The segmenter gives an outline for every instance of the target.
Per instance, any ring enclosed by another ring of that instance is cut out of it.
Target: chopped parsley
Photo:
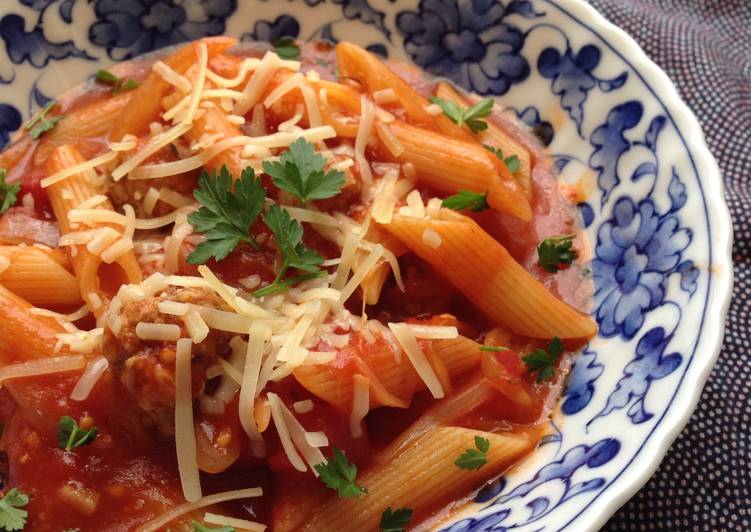
[[[483,145],[486,149],[495,155],[498,159],[502,161],[512,175],[520,169],[521,163],[517,155],[512,155],[504,158],[504,154],[501,148],[497,148],[497,149],[490,145]]]
[[[442,202],[442,206],[454,210],[470,210],[473,212],[480,212],[489,208],[487,201],[487,193],[482,194],[468,190],[460,190],[457,194],[445,198]]]
[[[356,483],[357,469],[356,465],[349,463],[344,453],[334,445],[333,450],[334,455],[328,458],[325,464],[321,463],[314,466],[324,484],[328,487],[337,491],[340,498],[358,498],[363,494],[368,494],[367,488],[360,486]]]
[[[344,173],[338,170],[325,171],[326,160],[320,153],[316,153],[312,144],[308,142],[303,138],[298,138],[281,157],[279,161],[272,162],[264,161],[263,166],[265,172],[271,176],[274,184],[279,188],[296,196],[303,204],[309,200],[329,198],[339,193],[345,182]]]
[[[24,529],[28,515],[28,511],[21,509],[29,503],[29,496],[12,487],[0,500],[0,529],[7,531],[19,531]]]
[[[19,193],[21,186],[19,182],[9,184],[5,181],[7,173],[6,169],[0,169],[0,214],[2,214],[17,202],[17,194]]]
[[[537,382],[542,382],[551,379],[554,375],[555,366],[558,360],[564,351],[564,347],[562,342],[558,337],[554,337],[550,342],[546,349],[537,349],[530,354],[522,358],[530,372],[537,372]]]
[[[280,58],[291,60],[299,60],[300,56],[300,50],[293,37],[286,36],[278,39],[273,42],[274,50]]]
[[[117,94],[135,89],[140,85],[136,80],[120,78],[106,70],[98,70],[95,76],[96,81],[113,87],[113,93]]]
[[[193,520],[192,522],[193,528],[193,532],[235,532],[236,529],[233,527],[225,526],[214,528],[206,526],[197,521]]]
[[[50,100],[35,117],[34,117],[26,124],[25,128],[29,133],[33,140],[37,140],[46,132],[54,128],[57,123],[64,117],[62,116],[47,118],[47,115],[52,108],[56,104],[56,100]]]
[[[458,105],[452,101],[443,99],[438,97],[431,97],[430,101],[440,107],[445,115],[458,125],[461,126],[465,125],[474,133],[484,131],[488,126],[486,121],[481,119],[488,117],[491,114],[494,103],[493,99],[487,98],[464,110]]]
[[[490,447],[490,443],[488,439],[476,435],[475,440],[476,449],[468,449],[458,457],[454,463],[457,466],[462,469],[469,470],[477,470],[487,463],[487,454]]]
[[[70,451],[74,448],[93,443],[97,436],[98,432],[97,426],[86,430],[81,429],[73,418],[69,416],[62,416],[59,421],[58,425],[59,429],[57,436],[58,443],[60,448]]]
[[[188,257],[187,262],[193,264],[203,264],[212,257],[221,261],[242,242],[246,242],[257,250],[259,245],[250,234],[250,229],[263,208],[266,193],[259,179],[256,178],[253,168],[247,167],[233,187],[232,177],[226,166],[222,166],[218,176],[215,171],[210,173],[202,172],[194,196],[202,207],[188,215],[188,222],[192,224],[197,232],[204,233],[206,240],[198,245]]]
[[[253,295],[257,297],[286,290],[291,284],[310,278],[326,274],[319,270],[319,265],[323,262],[323,258],[313,250],[307,248],[302,241],[303,231],[301,224],[290,216],[288,211],[275,204],[273,204],[263,218],[264,222],[274,235],[282,257],[282,265],[273,283],[254,292]],[[292,279],[282,280],[283,276],[290,267],[307,272],[308,276],[300,276]]]
[[[562,266],[570,266],[578,256],[578,252],[573,247],[573,241],[576,235],[563,235],[545,238],[538,246],[538,253],[539,263],[543,269],[551,273],[555,273],[562,269]]]
[[[413,514],[413,510],[406,508],[399,508],[395,510],[388,506],[382,514],[380,522],[380,532],[404,532]]]
[[[478,349],[481,351],[492,352],[497,352],[509,350],[509,348],[500,346],[482,346]]]

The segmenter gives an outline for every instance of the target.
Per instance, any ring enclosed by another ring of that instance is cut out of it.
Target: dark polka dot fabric
[[[725,342],[719,360],[704,390],[696,411],[687,426],[672,446],[655,475],[604,527],[605,531],[657,530],[662,531],[702,531],[751,530],[751,0],[589,0],[603,15],[634,37],[649,55],[673,80],[682,96],[699,118],[711,149],[724,175],[727,201],[734,221],[735,239],[734,253],[735,287],[727,321]]]

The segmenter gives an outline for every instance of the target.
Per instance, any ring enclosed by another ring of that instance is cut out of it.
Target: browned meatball
[[[136,326],[140,322],[175,324],[183,329],[182,337],[188,337],[181,317],[163,314],[158,311],[159,301],[175,301],[211,307],[228,311],[226,304],[212,292],[195,288],[171,288],[144,300],[124,304],[120,314],[122,325],[117,336],[108,327],[104,328],[103,353],[107,358],[114,373],[121,381],[143,411],[148,414],[160,432],[166,436],[174,435],[175,376],[176,342],[170,342],[141,340],[136,333]],[[206,339],[192,348],[192,362],[191,369],[193,398],[200,393],[206,378],[206,369],[228,350],[228,346],[232,334],[211,329]]]

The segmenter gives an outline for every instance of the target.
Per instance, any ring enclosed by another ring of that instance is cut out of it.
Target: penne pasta
[[[513,433],[491,433],[458,427],[435,427],[413,439],[399,454],[397,460],[385,461],[377,455],[372,466],[359,477],[357,482],[368,489],[368,496],[360,499],[343,499],[335,496],[321,506],[317,506],[304,531],[332,531],[347,530],[376,531],[381,514],[385,508],[411,508],[416,522],[427,512],[448,503],[460,494],[468,492],[489,477],[497,475],[510,466],[534,444],[534,439],[524,432]],[[475,471],[458,469],[453,461],[467,449],[475,448],[475,437],[486,438],[490,444],[486,464]]]
[[[596,333],[596,324],[591,318],[574,309],[554,296],[511,257],[506,249],[469,218],[460,214],[442,209],[447,219],[438,220],[395,215],[390,223],[383,226],[423,259],[439,271],[475,305],[496,322],[523,336],[542,338],[587,338]],[[441,245],[435,248],[426,244],[422,236],[426,229],[431,229],[440,236]]]
[[[519,169],[514,175],[528,201],[532,202],[533,196],[531,171],[532,165],[531,155],[527,149],[507,134],[491,120],[487,120],[487,129],[478,135],[483,144],[500,149],[505,157],[516,156],[519,160]],[[460,108],[465,109],[469,107],[469,102],[447,82],[440,82],[436,89],[436,96],[457,104]]]
[[[490,154],[479,143],[463,141],[396,120],[390,124],[391,131],[403,147],[402,155],[397,160],[414,165],[419,181],[432,188],[448,194],[453,194],[462,189],[470,190],[482,193],[493,191],[488,196],[488,201],[493,208],[510,214],[524,221],[530,221],[532,213],[529,203],[515,181],[500,179],[498,168],[492,160]],[[382,149],[384,157],[391,158],[390,153]]]
[[[81,296],[92,311],[99,316],[103,310],[103,303],[110,298],[121,284],[136,283],[142,281],[142,273],[132,249],[119,255],[112,266],[104,263],[102,257],[90,251],[89,245],[79,244],[72,247],[76,252],[71,252],[73,266],[79,286]],[[79,230],[69,219],[69,213],[84,202],[99,195],[99,191],[95,188],[83,173],[78,173],[62,181],[52,184],[46,189],[62,234],[66,235]],[[56,149],[46,163],[47,174],[51,175],[83,162],[83,158],[76,148],[66,145]],[[112,212],[112,204],[106,198],[96,208]],[[109,225],[97,224],[96,227],[110,228],[120,236],[122,228],[116,224]]]
[[[67,269],[56,260],[55,256],[60,254],[30,246],[0,246],[0,262],[6,262],[6,266],[0,269],[0,284],[32,304],[38,306],[67,306],[80,305],[82,301],[77,280]]]
[[[155,72],[151,72],[141,84],[130,93],[130,105],[122,110],[114,124],[110,133],[110,140],[119,141],[127,134],[139,135],[147,131],[150,123],[158,120],[162,99],[172,87],[168,82]],[[182,47],[162,61],[178,74],[184,74],[196,61],[199,45],[203,42],[207,47],[209,60],[236,43],[236,39],[225,37],[208,37]],[[134,108],[139,111],[133,113]]]
[[[426,388],[424,383],[419,377],[406,357],[397,360],[391,346],[381,341],[372,344],[365,344],[362,349],[356,350],[348,347],[338,352],[337,359],[329,364],[312,366],[302,366],[294,371],[294,376],[307,390],[345,412],[350,412],[353,394],[352,380],[342,376],[342,364],[355,358],[352,369],[361,372],[371,382],[370,409],[385,406],[405,408],[416,391]],[[456,378],[478,367],[481,355],[480,345],[464,336],[449,340],[436,340],[422,343],[428,345],[428,350],[438,358],[450,377]]]

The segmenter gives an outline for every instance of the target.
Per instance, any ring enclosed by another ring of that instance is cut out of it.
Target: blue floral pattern
[[[109,56],[115,60],[125,60],[155,49],[199,38],[205,36],[222,34],[225,30],[225,21],[237,8],[237,0],[95,0],[95,12],[97,19],[88,30],[91,43],[106,49]]]
[[[417,12],[406,11],[399,14],[396,23],[404,38],[404,45],[414,62],[433,74],[450,78],[464,87],[481,94],[505,94],[513,84],[522,82],[529,76],[530,70],[529,64],[520,52],[525,42],[524,34],[506,21],[512,14],[530,18],[538,16],[529,1],[513,1],[507,6],[492,0],[459,1],[441,0],[421,0]]]
[[[600,64],[601,52],[596,46],[586,45],[576,54],[568,47],[563,55],[556,48],[545,48],[538,59],[538,70],[542,76],[551,80],[551,87],[554,94],[560,97],[562,106],[576,123],[580,136],[584,115],[584,104],[590,90],[597,86],[606,92],[618,89],[624,84],[629,74],[625,72],[613,79],[600,79],[592,72]]]
[[[504,95],[504,102],[554,153],[555,167],[562,175],[588,173],[592,191],[579,208],[589,238],[594,244],[591,265],[594,294],[593,311],[601,332],[573,363],[561,405],[562,422],[540,441],[540,463],[521,474],[513,473],[482,489],[476,498],[478,513],[449,526],[449,530],[543,530],[551,524],[564,523],[604,493],[640,452],[631,444],[638,438],[645,440],[659,427],[681,375],[692,369],[684,339],[697,337],[679,311],[689,304],[695,306],[710,293],[711,237],[700,212],[704,198],[697,171],[686,161],[691,159],[665,104],[642,89],[638,69],[622,58],[595,32],[572,40],[572,19],[555,0],[294,0],[275,2],[264,0],[10,0],[0,7],[0,84],[7,85],[0,108],[0,147],[25,119],[61,89],[49,64],[84,70],[78,80],[115,60],[127,59],[158,48],[229,30],[245,40],[273,41],[286,36],[304,39],[354,40],[381,56],[403,53],[432,74],[444,76],[467,89],[492,96]],[[678,310],[675,324],[663,318]],[[80,12],[85,24],[76,24]]]

